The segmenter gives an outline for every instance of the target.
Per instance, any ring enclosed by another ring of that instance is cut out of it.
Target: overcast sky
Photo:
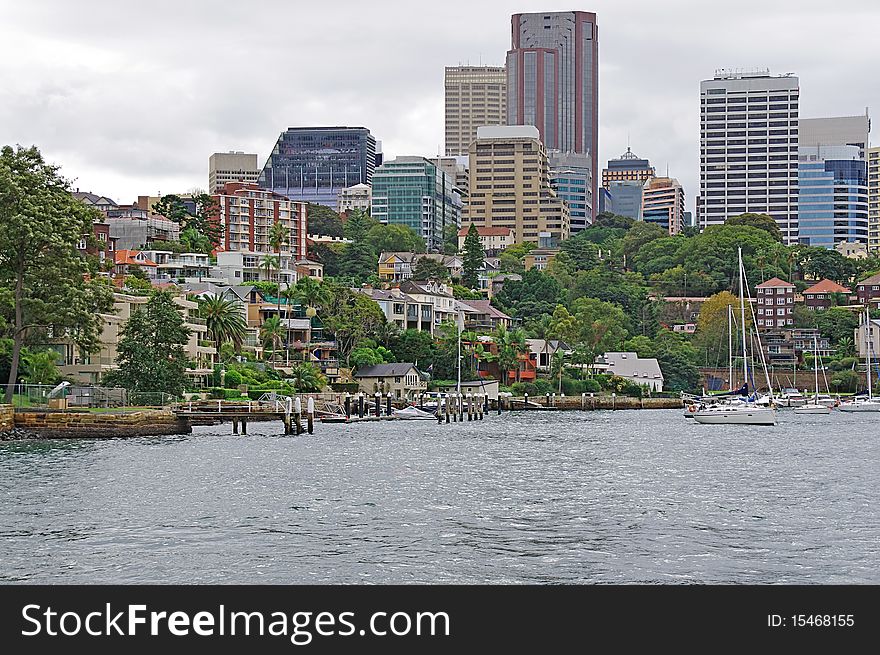
[[[429,4],[398,0],[303,2],[297,0],[203,1],[0,0],[0,144],[36,145],[82,190],[91,190],[127,204],[141,194],[184,192],[194,187],[207,188],[208,155],[217,151],[240,150],[258,153],[261,166],[280,133],[287,126],[328,125],[367,126],[382,144],[385,155],[435,155],[443,148],[443,66],[462,63],[502,65],[510,42],[510,16],[513,12],[583,10],[598,14],[600,57],[600,162],[621,154],[627,147],[684,183],[689,209],[698,190],[699,81],[712,77],[715,69],[769,67],[772,73],[795,72],[801,79],[801,117],[853,115],[880,109],[880,53],[876,48],[880,3],[876,0],[739,0],[733,3],[710,0],[594,0],[582,5],[525,0],[446,0]]]

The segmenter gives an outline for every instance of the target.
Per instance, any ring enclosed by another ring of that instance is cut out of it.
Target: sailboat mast
[[[816,402],[818,403],[819,390],[818,379],[818,353],[817,338],[814,333],[814,364],[815,386],[815,394]]]
[[[729,370],[729,390],[734,391],[733,364],[733,314],[732,305],[728,304],[728,348]]]
[[[744,382],[748,384],[748,375],[747,352],[745,321],[745,310],[743,280],[744,274],[741,247],[738,247],[739,277],[739,289],[741,316],[742,347]]]
[[[868,388],[868,399],[872,400],[872,384],[871,361],[871,348],[873,344],[873,340],[871,337],[871,326],[869,309],[869,305],[865,311],[866,357],[866,373]]]

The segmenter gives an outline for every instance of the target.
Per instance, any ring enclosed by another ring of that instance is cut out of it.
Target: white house
[[[605,373],[621,377],[640,385],[646,385],[653,391],[663,391],[663,375],[658,362],[655,358],[639,358],[635,352],[608,352],[598,357],[593,369],[598,373]]]

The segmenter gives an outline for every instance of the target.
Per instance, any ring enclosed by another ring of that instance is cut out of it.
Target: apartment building
[[[775,277],[756,286],[756,319],[759,329],[781,328],[787,326],[791,326],[793,322],[793,314],[795,285]]]
[[[466,65],[445,67],[445,152],[447,156],[456,156],[467,155],[470,144],[476,137],[476,131],[478,127],[489,125],[502,125],[506,123],[507,115],[507,75],[505,67],[489,66],[472,66]]]
[[[643,221],[655,224],[667,231],[671,236],[680,233],[684,227],[685,194],[682,186],[675,178],[663,177],[655,177],[646,182],[643,188],[641,214]]]

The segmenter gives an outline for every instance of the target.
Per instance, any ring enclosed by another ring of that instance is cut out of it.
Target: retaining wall
[[[171,410],[147,410],[123,412],[104,412],[36,410],[28,409],[14,412],[14,426],[44,438],[109,438],[164,435],[190,433],[192,430],[187,421],[179,419]]]

